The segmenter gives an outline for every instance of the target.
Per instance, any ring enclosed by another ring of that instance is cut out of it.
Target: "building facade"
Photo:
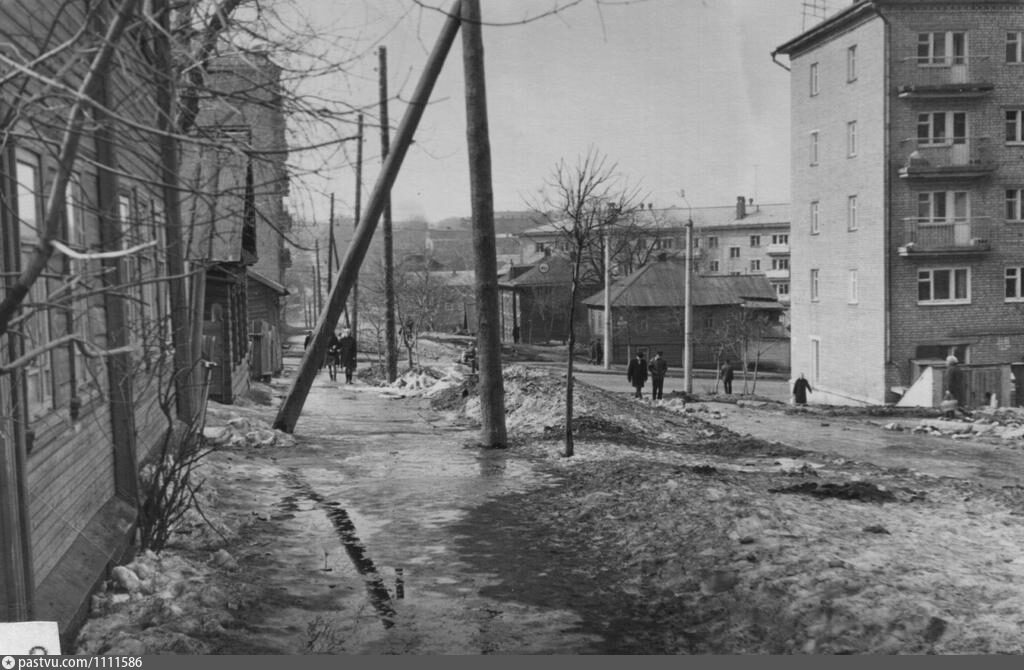
[[[1023,71],[1024,3],[1018,1],[932,2],[921,0],[858,1],[776,49],[772,56],[788,55],[791,73],[793,227],[791,280],[793,371],[806,373],[820,403],[883,403],[896,401],[927,366],[940,365],[952,353],[963,363],[983,365],[1018,362],[1024,352],[1022,242],[1024,179],[1024,91],[1019,84]]]

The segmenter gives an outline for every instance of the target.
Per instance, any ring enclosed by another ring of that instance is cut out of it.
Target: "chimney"
[[[736,207],[736,219],[738,220],[743,219],[746,215],[746,198],[743,196],[737,196]]]

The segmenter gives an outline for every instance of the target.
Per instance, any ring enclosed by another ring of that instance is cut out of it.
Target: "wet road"
[[[370,387],[336,385],[319,376],[296,428],[297,447],[272,452],[272,465],[260,467],[258,462],[271,453],[258,456],[239,485],[265,522],[256,525],[249,552],[239,556],[240,563],[255,570],[253,577],[282,588],[281,598],[262,624],[266,643],[281,653],[405,654],[594,653],[602,640],[580,628],[580,617],[570,609],[498,600],[480,595],[499,583],[495,574],[480,571],[480,555],[465,555],[467,537],[488,537],[486,551],[504,553],[500,519],[481,516],[478,509],[495,496],[545,485],[548,480],[525,460],[466,446],[475,435],[433,422],[416,400],[386,400]]]

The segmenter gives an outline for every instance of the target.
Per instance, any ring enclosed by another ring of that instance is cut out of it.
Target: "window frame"
[[[971,268],[967,266],[939,266],[941,267],[918,268],[917,284],[918,288],[917,304],[922,306],[937,305],[952,305],[971,304],[972,288]],[[941,273],[949,273],[948,285],[951,295],[956,296],[958,286],[956,282],[959,273],[963,272],[964,282],[964,298],[935,298],[935,275]],[[927,283],[930,287],[931,298],[921,299],[922,278],[923,274],[928,274]]]
[[[848,304],[859,304],[859,274],[858,269],[854,268],[848,270]]]
[[[820,301],[820,268],[810,268],[809,283],[809,292],[811,302],[816,302]]]
[[[729,246],[729,259],[737,259],[741,258],[741,247],[737,246]]]
[[[847,157],[849,158],[856,157],[858,152],[857,139],[857,120],[847,121]]]
[[[760,259],[751,259],[749,267],[751,272],[761,272],[760,262],[761,263]]]
[[[779,282],[774,284],[776,290],[776,294],[778,297],[790,295],[790,284],[787,282]]]
[[[1024,145],[1024,108],[1005,109],[1004,120],[1005,145]],[[1012,127],[1014,138],[1010,138]],[[1011,114],[1015,117],[1011,120]]]
[[[820,224],[820,200],[812,200],[809,205],[810,209],[810,235],[817,235],[821,233]]]
[[[812,97],[817,96],[820,92],[820,83],[819,79],[820,75],[819,70],[819,62],[812,62],[809,67],[809,95]]]
[[[789,245],[789,233],[779,233],[777,234],[772,234],[772,238],[771,244],[784,245]]]
[[[968,34],[966,30],[950,30],[918,33],[916,62],[919,67],[948,67],[955,65],[965,64],[969,55]],[[942,35],[941,47],[942,55],[936,55],[936,46],[938,42],[935,37]],[[961,52],[957,54],[957,35],[962,37],[959,44]],[[921,54],[923,43],[928,55],[922,56]]]
[[[857,63],[856,59],[857,53],[857,45],[852,45],[847,48],[846,57],[847,79],[847,83],[851,83],[857,80]]]
[[[1020,303],[1024,302],[1024,265],[1019,266],[1006,267],[1004,273],[1004,302],[1011,303]],[[1011,282],[1013,282],[1013,289],[1011,292]],[[1010,294],[1015,292],[1015,296]]]
[[[809,164],[812,166],[817,166],[820,162],[820,133],[817,129],[809,132]]]
[[[752,248],[759,248],[761,245],[761,235],[750,235],[749,240],[750,244],[748,245]]]
[[[720,264],[718,260],[711,260],[709,263],[709,272],[720,272]]]
[[[858,205],[858,196],[854,194],[847,197],[847,231],[851,232],[859,230]]]
[[[44,178],[42,157],[37,153],[18,146],[15,151],[14,179],[16,194],[16,212],[20,266],[23,267],[39,238],[39,228],[42,224],[45,211],[43,199]],[[55,378],[54,349],[33,358],[23,369],[26,413],[30,422],[37,420],[55,409],[57,384]],[[46,307],[34,308],[31,304],[46,305],[48,301],[48,281],[45,275],[39,277],[31,286],[25,300],[27,310],[34,310],[25,316],[20,328],[25,335],[23,347],[24,353],[53,340],[53,327],[50,310]],[[32,203],[32,227],[24,217],[26,198]],[[31,171],[31,183],[28,187],[23,183],[21,171],[23,167]],[[34,328],[38,328],[38,337],[34,336]]]
[[[1006,37],[1004,54],[1006,59],[1005,63],[1017,65],[1024,64],[1024,30],[1007,31],[1005,37]],[[1013,52],[1011,58],[1011,48]]]
[[[1004,214],[1008,222],[1024,222],[1024,188],[1017,188],[1015,189],[1005,189],[1005,203]]]

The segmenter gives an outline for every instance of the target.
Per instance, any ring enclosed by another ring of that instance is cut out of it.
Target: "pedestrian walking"
[[[331,382],[337,380],[337,370],[340,365],[341,343],[339,335],[333,332],[328,344],[327,355],[327,364]]]
[[[635,389],[634,397],[638,398],[642,398],[642,390],[646,382],[648,374],[647,365],[643,351],[637,353],[636,357],[631,360],[627,368],[627,378]]]
[[[305,350],[308,346],[312,340],[313,336],[313,330],[307,330],[305,336],[303,345]]]
[[[353,380],[353,375],[356,368],[357,348],[357,344],[355,339],[349,329],[344,329],[338,343],[338,359],[339,365],[343,368],[345,376],[346,384],[351,384]]]
[[[794,402],[798,405],[807,405],[807,394],[812,392],[812,389],[809,383],[802,372],[794,384],[793,391]]]
[[[667,363],[663,357],[663,352],[659,350],[651,361],[648,367],[650,373],[652,384],[652,399],[659,400],[663,398],[663,394],[664,382],[668,367]]]
[[[723,385],[724,392],[727,394],[732,394],[732,386],[734,375],[734,371],[729,360],[726,359],[720,369],[720,375]]]

